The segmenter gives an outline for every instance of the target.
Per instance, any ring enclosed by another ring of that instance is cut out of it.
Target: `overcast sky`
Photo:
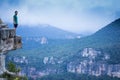
[[[92,33],[98,30],[116,19],[120,17],[120,0],[1,0],[0,3],[0,18],[7,23],[12,23],[12,18],[15,10],[18,10],[19,12],[18,16],[20,25],[28,25],[32,26],[40,24],[47,24],[52,25],[59,28],[73,32],[78,33],[87,33],[92,32]]]

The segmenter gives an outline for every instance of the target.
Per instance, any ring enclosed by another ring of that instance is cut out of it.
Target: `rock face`
[[[4,74],[3,73],[5,70],[5,55],[0,55],[0,74]]]
[[[1,28],[0,31],[0,52],[1,52],[14,49],[22,47],[21,46],[21,38],[18,36],[16,36],[15,31],[14,29],[5,28]]]
[[[43,37],[41,39],[41,44],[47,44],[48,43],[47,38]]]
[[[7,27],[7,25],[3,23],[1,19],[0,20],[0,74],[4,73],[6,71],[5,66],[5,53],[6,53],[10,50],[12,50],[17,49],[22,47],[21,37],[17,36],[16,35],[15,29],[11,29]]]
[[[110,58],[108,54],[104,54],[103,59],[104,60],[98,61],[96,59],[100,54],[101,56],[101,52],[91,48],[86,48],[82,50],[80,54],[80,55],[82,59],[80,62],[79,60],[71,61],[67,66],[67,71],[69,72],[83,74],[87,74],[96,76],[107,75],[114,77],[116,77],[120,78],[120,64],[107,64],[105,60],[107,59],[111,59]]]
[[[120,64],[109,64],[105,61],[112,58],[110,57],[109,53],[104,53],[100,50],[97,50],[93,48],[85,48],[83,49],[79,52],[73,55],[71,59],[66,61],[64,56],[62,57],[57,57],[50,55],[52,56],[45,56],[41,59],[42,61],[39,60],[35,58],[31,58],[23,56],[19,57],[21,56],[13,56],[8,59],[8,60],[12,60],[16,63],[21,65],[25,64],[26,65],[22,67],[22,69],[21,74],[26,75],[29,77],[33,78],[36,77],[36,78],[51,74],[55,74],[58,73],[56,74],[67,72],[81,74],[86,74],[90,75],[97,76],[107,75],[112,77],[116,77],[120,78]],[[27,65],[31,65],[31,61],[37,62],[40,61],[37,65],[37,67],[35,66],[25,66]],[[99,56],[103,55],[102,56],[102,57]],[[43,66],[41,67],[38,66]]]

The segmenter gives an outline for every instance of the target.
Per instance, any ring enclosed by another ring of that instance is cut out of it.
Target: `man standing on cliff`
[[[16,29],[18,25],[18,16],[17,18],[18,11],[15,11],[15,13],[13,17],[13,22],[15,30],[16,30]]]

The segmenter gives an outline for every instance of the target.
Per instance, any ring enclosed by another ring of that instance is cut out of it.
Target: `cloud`
[[[48,24],[70,31],[78,33],[89,32],[94,32],[106,25],[117,18],[120,17],[120,15],[118,15],[120,11],[119,0],[111,0],[107,1],[103,0],[66,0],[2,0],[2,4],[1,2],[0,5],[2,5],[0,8],[0,14],[2,18],[4,21],[12,23],[12,17],[14,13],[15,9],[19,11],[19,24],[23,25],[33,25],[44,24]]]

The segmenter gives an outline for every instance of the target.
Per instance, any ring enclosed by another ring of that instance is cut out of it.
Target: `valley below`
[[[54,28],[55,27],[50,28],[50,26],[44,27],[40,28],[43,33],[39,33],[39,30],[35,31],[38,32],[34,34],[35,30],[32,27],[32,31],[29,27],[28,33],[32,33],[36,36],[31,36],[27,34],[23,34],[19,31],[18,34],[22,34],[23,36],[22,40],[23,46],[21,49],[14,51],[9,52],[9,53],[6,58],[6,66],[9,61],[10,61],[14,62],[17,66],[21,68],[21,72],[19,74],[28,76],[29,80],[81,80],[120,80],[120,30],[120,19],[118,19],[104,27],[93,34],[88,36],[83,36],[78,38],[80,35],[67,32]],[[26,32],[25,27],[23,30],[22,27],[20,31]],[[50,30],[48,34],[47,32],[47,28],[49,27]],[[59,34],[56,34],[52,35],[53,33],[51,32],[57,33],[59,30]],[[44,35],[39,35],[41,34],[46,34]]]

